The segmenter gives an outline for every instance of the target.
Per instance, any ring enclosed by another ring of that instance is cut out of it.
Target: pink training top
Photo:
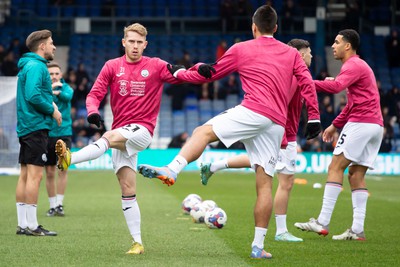
[[[206,79],[196,72],[200,63],[185,71],[184,70],[177,72],[177,77],[183,81],[195,83],[204,83],[220,79],[235,71],[239,73],[245,95],[241,105],[251,110],[268,118],[284,127],[286,123],[288,104],[293,94],[291,86],[293,74],[297,78],[299,86],[306,101],[312,110],[312,116],[308,119],[314,119],[319,120],[319,114],[317,97],[313,81],[310,73],[299,53],[296,49],[285,44],[271,37],[263,36],[255,39],[238,43],[229,48],[227,52],[218,60],[214,66],[216,72],[211,79]]]
[[[296,78],[294,76],[292,82],[292,87],[294,91],[294,95],[292,97],[288,107],[287,121],[286,123],[285,130],[281,145],[281,148],[286,148],[288,142],[292,142],[297,140],[297,134],[299,125],[300,117],[304,101],[304,99],[301,94],[301,91],[295,89],[298,87]],[[310,109],[311,108],[307,107],[309,113]],[[313,115],[308,114],[309,117]]]
[[[345,107],[332,123],[337,128],[342,128],[348,122],[374,123],[383,126],[383,120],[381,112],[379,92],[377,86],[375,77],[373,71],[364,60],[360,59],[358,55],[353,55],[343,64],[340,72],[337,77],[333,80],[315,81],[317,91],[320,91],[330,93],[337,93],[345,89],[346,89],[348,102]]]
[[[95,113],[99,113],[98,109],[101,102],[107,93],[110,86],[110,103],[114,119],[113,120],[112,129],[117,128],[132,123],[136,123],[142,125],[148,129],[151,134],[153,133],[160,108],[163,86],[165,82],[174,84],[181,83],[173,77],[166,67],[168,63],[158,58],[152,58],[143,56],[138,62],[132,63],[127,62],[124,56],[107,61],[103,67],[86,99],[86,104],[88,115]]]

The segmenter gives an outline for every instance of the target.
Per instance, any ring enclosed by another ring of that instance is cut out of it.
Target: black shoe
[[[17,226],[16,234],[19,235],[26,235],[27,233],[27,228],[22,228],[19,226]]]
[[[49,217],[52,217],[56,215],[56,211],[55,208],[50,208],[47,213],[46,215]]]
[[[42,225],[39,225],[35,230],[31,230],[27,228],[27,232],[26,235],[41,236],[57,236],[57,233],[44,229]]]
[[[63,205],[60,205],[55,208],[55,212],[57,216],[62,216],[66,215],[64,213]]]

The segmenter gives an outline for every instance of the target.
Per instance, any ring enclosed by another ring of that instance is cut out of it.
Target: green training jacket
[[[50,130],[54,119],[52,117],[54,110],[52,103],[53,99],[52,89],[50,76],[46,65],[47,60],[35,53],[30,52],[24,54],[18,63],[19,73],[18,72],[17,95],[17,134],[19,138],[35,131],[46,129]]]
[[[72,129],[71,106],[71,102],[74,92],[72,88],[66,83],[64,79],[59,80],[64,85],[61,87],[57,87],[52,90],[60,90],[59,96],[53,95],[53,100],[57,106],[62,115],[62,123],[59,127],[54,119],[53,122],[52,127],[49,133],[50,138],[51,137],[72,136]]]

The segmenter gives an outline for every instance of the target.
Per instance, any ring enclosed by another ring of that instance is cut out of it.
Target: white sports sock
[[[50,208],[55,208],[57,205],[56,206],[57,198],[55,195],[54,197],[50,197],[48,198],[49,200]]]
[[[276,235],[282,234],[283,233],[288,232],[286,221],[286,219],[287,215],[285,214],[281,215],[275,215],[276,223]]]
[[[27,223],[27,217],[26,208],[26,204],[21,202],[17,202],[16,204],[17,212],[17,216],[18,226],[22,228],[26,228],[28,226]]]
[[[99,157],[105,153],[109,148],[109,143],[107,139],[103,137],[91,144],[84,147],[78,151],[71,154],[71,164],[74,164],[83,162],[95,159]]]
[[[26,204],[26,209],[27,225],[29,229],[34,230],[38,227],[37,214],[37,205],[35,204]]]
[[[178,174],[186,167],[188,163],[186,160],[186,159],[179,155],[178,155],[166,166],[170,169],[176,174]]]
[[[230,167],[228,165],[228,161],[227,159],[224,159],[211,163],[210,167],[210,171],[213,172],[214,172],[218,171],[222,169],[226,169]]]
[[[122,208],[128,228],[132,237],[134,241],[139,243],[142,244],[141,233],[140,225],[141,223],[141,216],[139,207],[136,199],[136,195],[132,196],[122,197]]]
[[[338,183],[333,183],[327,182],[325,186],[322,209],[318,218],[318,222],[324,226],[325,226],[329,225],[335,204],[340,193],[342,189],[342,185]]]
[[[64,205],[63,204],[64,195],[58,194],[56,196],[56,206]]]
[[[360,233],[364,231],[364,225],[366,214],[366,209],[368,197],[368,190],[365,188],[359,188],[361,189],[356,189],[352,191],[353,216],[353,221],[351,229],[354,233]]]
[[[255,232],[254,239],[251,246],[253,247],[256,246],[259,248],[263,249],[264,247],[264,242],[267,231],[267,228],[255,227]]]

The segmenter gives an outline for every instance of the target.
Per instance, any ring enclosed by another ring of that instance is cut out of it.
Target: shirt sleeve
[[[98,109],[101,102],[104,98],[107,93],[109,84],[110,84],[111,79],[112,75],[112,67],[107,62],[103,67],[98,76],[86,99],[86,106],[88,115],[94,114],[95,113],[99,114],[99,110]]]
[[[320,120],[320,116],[317,96],[313,80],[310,72],[304,62],[301,58],[299,52],[296,55],[295,71],[294,73],[297,79],[300,90],[301,95],[304,99],[306,103],[307,107],[308,115],[308,120]]]
[[[199,84],[204,83],[208,83],[222,78],[233,72],[237,71],[237,57],[238,49],[236,45],[234,45],[229,49],[228,49],[226,53],[219,59],[217,61],[213,66],[217,72],[209,79],[205,78],[198,73],[198,68],[202,63],[198,63],[192,67],[185,71],[180,71],[177,76],[177,78],[183,81],[193,83]]]
[[[332,123],[335,127],[339,129],[343,128],[345,124],[346,124],[348,119],[349,106],[347,103],[345,107],[338,116],[334,119]]]
[[[333,80],[314,81],[315,83],[316,88],[317,92],[322,92],[335,94],[338,93],[347,88],[357,80],[359,76],[359,72],[357,67],[356,69],[356,65],[349,62],[348,64],[344,64],[340,72],[337,77]]]
[[[72,100],[73,95],[74,91],[73,90],[67,83],[63,82],[62,90],[61,90],[59,95],[58,96],[59,100],[63,101],[64,102],[68,102]]]
[[[171,84],[181,84],[184,82],[174,77],[170,72],[167,67],[167,62],[161,59],[160,58],[158,65],[159,63],[159,76],[162,82],[165,82]]]
[[[54,106],[53,108],[52,102],[48,102],[42,95],[43,85],[43,75],[49,75],[46,68],[46,73],[42,73],[42,69],[38,71],[32,68],[26,72],[26,83],[25,92],[26,100],[38,111],[44,114],[48,115],[52,115],[54,111]]]

